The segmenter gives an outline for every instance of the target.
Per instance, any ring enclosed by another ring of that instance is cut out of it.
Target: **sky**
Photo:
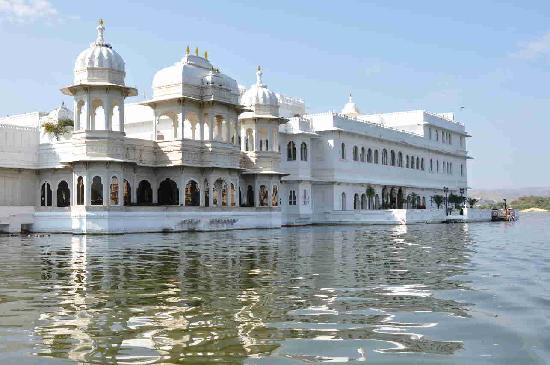
[[[550,169],[544,159],[550,154],[550,21],[550,1],[376,1],[242,0],[220,1],[125,1],[0,0],[0,116],[35,111],[49,111],[63,102],[72,106],[72,100],[59,92],[60,88],[71,83],[73,66],[77,55],[95,40],[97,20],[103,18],[106,24],[105,38],[126,61],[126,84],[138,87],[140,95],[128,101],[139,101],[151,96],[151,83],[155,72],[176,62],[184,56],[186,45],[208,51],[210,62],[245,86],[255,82],[255,68],[262,64],[264,81],[273,91],[305,99],[308,112],[340,111],[351,91],[362,113],[373,113],[423,109],[435,112],[454,112],[472,136],[467,142],[472,159],[468,163],[469,186],[473,188],[511,188],[550,186]]]

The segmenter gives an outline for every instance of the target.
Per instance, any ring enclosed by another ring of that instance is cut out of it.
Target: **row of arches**
[[[296,145],[294,141],[289,141],[287,145],[287,161],[295,161],[297,158],[297,154]],[[302,142],[300,146],[300,160],[303,161],[307,161],[308,159],[308,147],[306,143]]]
[[[180,139],[203,140],[217,141],[234,144],[240,143],[239,122],[227,120],[223,115],[216,115],[211,118],[206,117],[206,122],[200,122],[197,114],[193,112],[186,113],[183,119],[181,114],[170,112],[160,114],[155,117],[153,134],[156,140],[165,141]]]
[[[203,192],[203,206],[208,207],[212,201],[212,206],[221,207],[229,206],[234,207],[238,205],[243,206],[255,206],[255,197],[253,185],[247,185],[246,200],[242,197],[240,187],[237,195],[235,183],[228,183],[220,178],[214,182],[211,190],[208,180],[204,180],[202,186],[196,181],[192,179],[185,184],[184,201],[181,205],[190,206],[201,206],[201,188]],[[149,180],[141,180],[138,184],[136,192],[136,201],[132,202],[131,185],[125,178],[122,183],[123,193],[123,205],[153,205],[153,189]],[[176,182],[171,179],[167,178],[159,184],[157,191],[157,205],[180,205],[180,199],[179,188]],[[90,192],[90,205],[104,205],[105,201],[103,181],[101,176],[94,176],[91,181]],[[271,194],[271,204],[269,204],[269,194],[267,185],[260,185],[258,195],[258,206],[279,206],[278,186],[273,184]],[[71,205],[71,195],[68,183],[64,180],[58,183],[57,192],[57,207],[67,207]],[[108,198],[110,205],[119,205],[119,177],[113,176],[110,181]],[[44,182],[41,186],[41,206],[53,206],[53,196],[52,185],[48,182]],[[85,205],[85,194],[84,177],[78,176],[76,186],[76,205]],[[209,198],[212,193],[212,199]]]
[[[397,152],[393,150],[382,149],[381,156],[378,149],[374,149],[362,147],[360,148],[355,145],[352,149],[352,157],[353,161],[363,162],[394,166],[403,168],[403,167],[421,170],[425,169],[423,157],[413,156],[406,155],[405,162],[404,164],[403,152],[399,151]],[[346,144],[342,142],[340,154],[342,159],[346,159]]]
[[[378,194],[372,195],[374,196],[369,196],[365,193],[360,194],[356,192],[353,197],[353,210],[371,210],[380,208],[380,199]],[[340,205],[341,210],[348,210],[347,199],[347,195],[344,191],[341,194],[341,201]]]
[[[95,98],[91,100],[89,106],[85,100],[77,100],[75,108],[75,130],[85,129],[92,130],[103,130],[124,131],[124,111],[122,105],[123,101],[116,99],[108,99],[105,101],[99,98]]]
[[[63,180],[58,183],[57,190],[56,188],[57,207],[65,207],[70,206],[70,190],[67,182]],[[44,182],[41,186],[41,195],[40,206],[53,206],[53,193],[51,185],[49,182]]]

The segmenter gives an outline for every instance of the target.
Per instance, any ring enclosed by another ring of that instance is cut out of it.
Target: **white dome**
[[[104,37],[104,33],[105,27],[101,19],[97,29],[98,34],[96,41],[90,45],[91,46],[80,53],[76,60],[74,69],[75,77],[75,84],[84,83],[110,83],[124,85],[125,68],[125,64],[123,59],[116,51],[112,49],[111,45],[105,42]]]
[[[257,82],[247,89],[241,98],[241,104],[254,110],[256,114],[266,114],[274,116],[278,116],[279,106],[279,102],[276,94],[272,91],[268,89],[267,85],[262,83],[262,74],[261,67],[258,67],[257,73]]]
[[[82,70],[88,68],[106,68],[122,72],[125,72],[125,65],[121,56],[109,46],[105,45],[100,46],[92,43],[91,47],[81,52],[77,58],[75,64],[75,71]]]
[[[225,90],[232,94],[235,99],[239,94],[238,86],[236,81],[218,70],[205,58],[187,53],[180,62],[160,70],[154,76],[152,85],[153,89],[153,96],[158,97],[177,96],[182,94],[193,97],[200,98],[204,96],[199,90],[206,87],[213,87],[218,90],[220,88]]]
[[[353,117],[356,117],[361,114],[357,106],[353,101],[352,95],[351,94],[349,95],[348,104],[347,102],[341,112],[341,114],[342,114]]]

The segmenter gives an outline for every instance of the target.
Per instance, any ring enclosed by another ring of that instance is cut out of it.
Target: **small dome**
[[[342,114],[352,117],[356,117],[361,114],[357,106],[353,101],[352,95],[350,94],[349,96],[348,103],[347,102],[342,110],[341,113]]]
[[[200,97],[200,93],[193,95],[193,88],[202,88],[209,85],[228,90],[231,94],[238,95],[239,93],[237,82],[230,77],[222,73],[218,70],[204,57],[187,53],[182,60],[171,66],[159,70],[154,76],[152,85],[154,97],[173,96],[182,94],[182,88],[185,95],[190,93],[195,97]]]
[[[74,70],[76,84],[83,83],[110,83],[124,85],[125,67],[124,59],[113,49],[111,45],[105,42],[104,37],[105,26],[102,20],[100,20],[97,30],[98,33],[96,41],[90,45],[91,46],[80,53],[76,60]]]
[[[262,71],[260,66],[258,66],[257,75],[257,82],[250,87],[241,97],[241,104],[253,109],[258,114],[268,114],[274,116],[278,116],[279,106],[279,102],[276,94],[272,91],[268,89],[267,85],[262,83]]]
[[[63,102],[60,107],[54,109],[49,113],[48,114],[47,118],[53,121],[57,121],[65,119],[72,119],[73,117],[72,112],[65,106],[64,102]]]

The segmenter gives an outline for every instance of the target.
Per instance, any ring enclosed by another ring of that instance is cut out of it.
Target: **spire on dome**
[[[256,74],[257,78],[257,82],[256,83],[258,86],[263,85],[262,81],[262,77],[263,73],[260,65],[258,65]]]
[[[348,102],[344,105],[344,107],[340,113],[351,117],[356,117],[361,114],[357,106],[353,101],[353,98],[351,92],[350,93],[348,98]]]
[[[104,34],[105,30],[104,20],[103,19],[99,19],[97,28],[97,37],[95,42],[91,44],[91,47],[96,46],[112,48],[109,44],[105,42]]]

